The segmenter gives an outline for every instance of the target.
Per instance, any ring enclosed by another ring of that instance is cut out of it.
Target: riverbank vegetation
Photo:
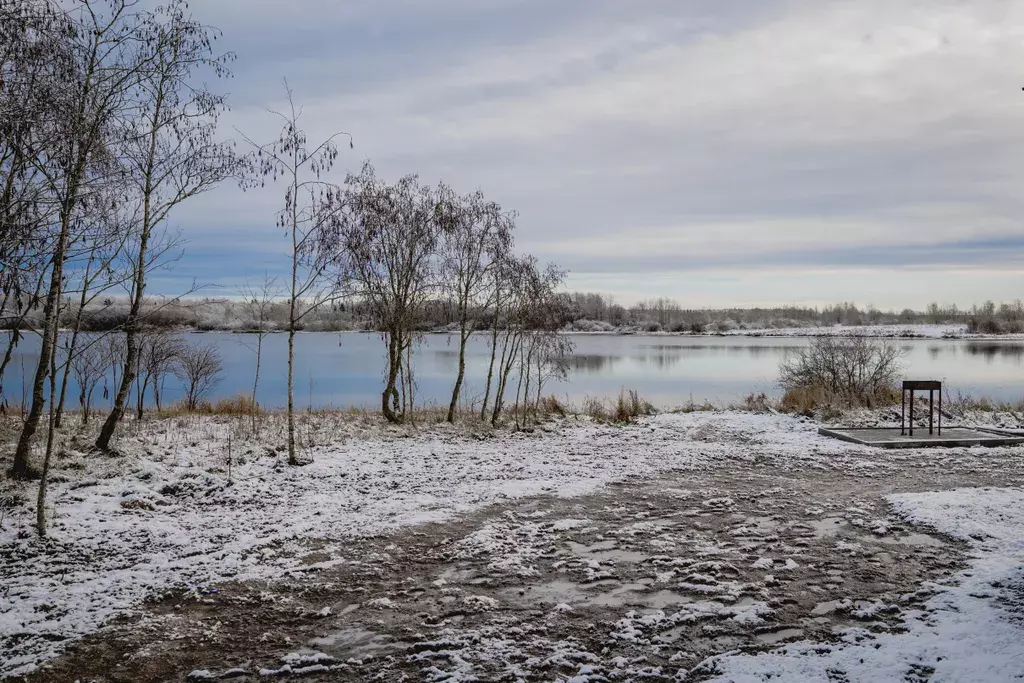
[[[983,335],[1024,334],[1024,302],[985,303],[962,309],[954,305],[941,307],[934,303],[923,310],[886,311],[849,304],[821,307],[794,307],[735,309],[687,309],[674,299],[656,299],[627,306],[615,304],[613,299],[599,294],[558,292],[566,312],[564,331],[591,333],[664,333],[712,335],[747,331],[805,329],[811,332],[838,325],[846,327],[887,326],[897,329],[925,325],[960,327],[965,333]],[[143,315],[151,326],[182,330],[246,332],[287,330],[288,306],[281,292],[268,300],[260,315],[249,306],[250,297],[240,291],[217,296],[151,297],[143,305]],[[368,304],[350,296],[311,313],[301,322],[300,329],[312,332],[376,331]],[[77,324],[85,331],[121,330],[128,316],[128,302],[122,297],[108,296],[92,300],[81,311],[72,303],[62,313],[62,326],[70,330]],[[458,304],[440,297],[425,301],[417,324],[421,332],[443,332],[458,329]],[[0,327],[34,330],[40,327],[42,308],[35,308],[20,317],[10,312],[0,316]],[[491,310],[478,310],[472,320],[477,331],[490,330]]]

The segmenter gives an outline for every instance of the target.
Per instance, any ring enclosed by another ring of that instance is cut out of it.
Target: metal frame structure
[[[906,435],[907,411],[907,397],[908,391],[910,396],[909,409],[909,435],[914,436],[914,395],[916,391],[929,391],[929,407],[934,406],[934,393],[938,390],[939,398],[939,404],[938,435],[941,436],[942,430],[942,386],[941,381],[933,380],[918,380],[916,381],[903,381],[901,396],[902,403],[901,418],[901,435]],[[929,409],[929,435],[934,434],[934,411]]]

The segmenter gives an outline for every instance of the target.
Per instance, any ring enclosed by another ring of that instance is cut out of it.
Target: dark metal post
[[[942,433],[942,391],[940,387],[939,392],[939,406],[938,427],[938,431],[940,438]]]
[[[910,391],[909,418],[909,433],[912,438],[914,431],[914,391],[912,388]]]
[[[906,435],[906,389],[904,386],[901,390],[901,436]]]
[[[929,436],[934,435],[934,390],[929,389]]]

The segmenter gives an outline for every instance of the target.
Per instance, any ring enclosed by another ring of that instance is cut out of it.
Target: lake
[[[784,338],[572,335],[576,345],[567,382],[552,382],[546,391],[578,406],[585,397],[612,398],[624,388],[633,389],[660,408],[672,408],[692,401],[728,405],[755,391],[777,396],[776,380],[778,364],[791,352],[809,343],[805,338]],[[321,407],[379,406],[382,383],[384,347],[378,335],[362,333],[303,333],[297,336],[295,392],[297,405]],[[903,339],[896,341],[905,351],[904,363],[907,377],[943,380],[951,394],[962,393],[1009,401],[1024,400],[1024,341]],[[431,333],[414,352],[418,402],[447,406],[458,360],[457,338]],[[224,364],[224,377],[212,398],[250,392],[255,355],[246,345],[255,342],[250,335],[223,333],[189,333],[182,336],[191,342],[213,343],[220,351]],[[276,333],[265,338],[259,400],[267,408],[286,404],[286,334]],[[19,403],[25,385],[30,381],[38,353],[38,337],[24,339],[3,379],[6,401]],[[474,336],[469,346],[464,401],[480,401],[489,357],[486,336]],[[172,377],[166,383],[166,397],[172,401],[182,396],[179,382]],[[95,404],[105,406],[102,381],[93,396]],[[72,386],[68,403],[75,404],[77,393]]]

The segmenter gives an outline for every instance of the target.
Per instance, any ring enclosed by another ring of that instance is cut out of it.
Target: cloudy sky
[[[624,304],[654,296],[671,296],[692,307],[788,303],[817,304],[848,300],[885,307],[922,307],[933,300],[963,304],[1024,297],[1024,3],[1012,0],[195,0],[195,15],[225,32],[221,46],[237,53],[234,78],[225,83],[234,109],[223,122],[257,139],[273,139],[278,126],[267,110],[281,107],[285,77],[304,106],[304,123],[313,139],[341,130],[353,133],[356,147],[339,158],[339,178],[369,158],[388,179],[410,172],[469,191],[478,189],[520,214],[517,246],[570,270],[570,288],[606,292]],[[171,219],[188,240],[186,257],[155,282],[155,288],[170,293],[193,281],[216,286],[209,293],[231,294],[244,278],[285,271],[285,238],[273,225],[281,188],[243,194],[229,185],[194,201]]]

